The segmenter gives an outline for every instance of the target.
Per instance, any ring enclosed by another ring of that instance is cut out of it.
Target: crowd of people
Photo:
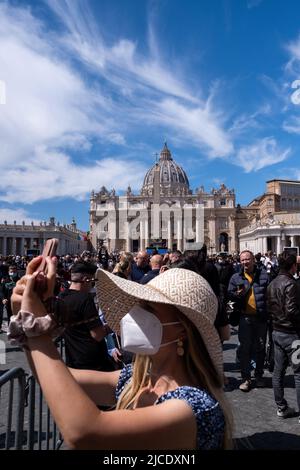
[[[289,363],[293,368],[298,406],[300,411],[300,361],[295,360],[300,336],[300,298],[299,259],[286,251],[278,256],[271,252],[254,254],[248,250],[232,255],[223,252],[208,258],[205,244],[202,249],[182,253],[177,250],[162,255],[155,251],[108,253],[104,247],[96,254],[87,252],[74,256],[68,255],[47,260],[48,272],[44,275],[48,285],[47,291],[41,299],[35,287],[40,256],[31,260],[0,259],[2,308],[0,312],[0,329],[5,305],[9,327],[9,337],[23,346],[30,364],[38,379],[55,420],[70,448],[109,449],[207,449],[228,448],[232,446],[232,413],[224,395],[227,378],[223,375],[222,343],[230,338],[231,325],[237,326],[239,342],[237,356],[241,371],[240,392],[249,392],[253,386],[265,387],[264,370],[266,366],[266,344],[273,353],[267,359],[272,362],[274,398],[279,418],[286,418],[297,413],[288,404],[284,396],[283,380]],[[64,338],[66,358],[62,361],[52,341],[59,334]]]

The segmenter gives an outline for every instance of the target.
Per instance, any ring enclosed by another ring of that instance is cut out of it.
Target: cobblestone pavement
[[[296,416],[288,419],[281,419],[277,417],[276,412],[277,409],[274,400],[272,385],[272,376],[267,370],[264,375],[266,383],[266,387],[262,388],[254,388],[246,393],[239,390],[238,387],[241,382],[240,377],[240,371],[236,363],[237,333],[237,329],[232,329],[231,339],[224,344],[224,367],[226,376],[229,378],[229,384],[226,395],[232,406],[234,415],[235,429],[234,435],[239,449],[300,449],[300,425]],[[285,382],[285,396],[290,406],[297,410],[296,394],[294,386],[294,381],[291,369],[288,369]]]
[[[284,420],[277,417],[273,394],[271,375],[269,372],[265,372],[266,382],[266,388],[254,388],[248,393],[241,392],[238,388],[240,381],[240,372],[235,361],[237,342],[237,330],[232,328],[232,334],[231,339],[224,344],[224,362],[225,373],[229,380],[226,393],[228,399],[232,407],[234,416],[235,428],[234,435],[238,449],[300,449],[300,424],[298,424],[298,417],[289,418]],[[6,364],[0,364],[0,372],[15,367],[23,367],[25,371],[30,372],[24,356],[21,350],[8,344],[6,338],[6,334],[0,334],[0,341],[6,342]],[[287,370],[285,396],[290,406],[297,408],[293,376],[291,370]],[[4,402],[5,407],[5,397],[1,397]],[[0,432],[4,431],[2,426]],[[1,400],[1,408],[3,403]]]

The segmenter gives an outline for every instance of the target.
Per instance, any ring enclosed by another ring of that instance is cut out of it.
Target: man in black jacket
[[[263,373],[267,326],[266,291],[269,280],[268,275],[265,268],[255,266],[255,259],[253,253],[248,250],[243,250],[240,255],[240,260],[242,267],[241,272],[233,274],[230,280],[228,290],[228,295],[229,299],[237,303],[241,311],[241,316],[239,324],[239,339],[240,345],[239,353],[241,368],[242,382],[239,387],[241,391],[247,392],[252,388],[251,375],[251,353],[255,350],[256,360],[256,367],[255,374],[257,387],[264,387]]]
[[[275,401],[277,405],[277,416],[283,418],[295,415],[295,410],[289,407],[287,402],[284,397],[284,378],[289,362],[293,368],[298,406],[300,411],[300,363],[299,354],[297,354],[297,347],[299,347],[300,333],[300,288],[293,276],[297,272],[296,256],[284,252],[279,259],[279,275],[268,285],[267,294],[268,310],[272,317],[273,326],[274,358],[275,363],[273,375],[273,386]]]
[[[161,255],[157,254],[151,257],[150,264],[151,270],[149,271],[145,274],[144,275],[139,282],[141,283],[139,284],[146,284],[159,275],[163,262],[163,258]]]
[[[67,315],[69,326],[66,327],[63,335],[65,340],[66,362],[67,366],[76,369],[83,369],[107,371],[111,371],[115,369],[114,363],[108,353],[107,346],[104,337],[112,331],[105,325],[101,321],[92,296],[90,292],[97,267],[90,262],[78,261],[71,267],[71,284],[69,289],[59,294],[61,301],[60,306]]]

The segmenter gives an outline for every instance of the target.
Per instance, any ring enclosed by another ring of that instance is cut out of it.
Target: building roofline
[[[294,180],[278,179],[274,179],[266,181],[266,183],[275,182],[279,182],[292,183],[296,183],[300,184],[300,181],[298,180]]]
[[[274,192],[269,192],[271,193],[264,193],[256,198],[255,198],[251,201],[250,202],[247,206],[247,207],[255,201],[257,201],[257,203],[260,203],[261,202],[263,198],[268,197],[272,196],[270,195],[277,197],[275,196],[279,196],[278,194]]]
[[[246,207],[250,206],[250,205],[256,201],[257,201],[258,204],[262,198],[263,197],[265,193],[264,194],[256,197],[249,202]]]

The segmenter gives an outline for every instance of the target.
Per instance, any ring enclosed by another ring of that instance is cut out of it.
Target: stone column
[[[283,233],[282,232],[281,239],[281,250],[283,250],[283,247],[286,246],[286,235]]]
[[[259,251],[262,255],[263,253],[263,238],[264,237],[260,236],[259,241]]]
[[[213,254],[214,253],[218,251],[217,243],[216,238],[216,217],[217,216],[213,215],[209,218],[209,237],[211,241],[211,245],[215,247],[211,250]]]
[[[24,247],[24,238],[22,235],[21,240],[21,256],[24,256],[25,252]],[[42,248],[41,246],[41,250],[42,252]]]
[[[7,237],[3,237],[3,245],[2,249],[3,253],[2,252],[3,256],[6,256],[7,252]]]
[[[180,217],[177,221],[177,249],[181,251],[183,251],[183,242],[182,225],[182,220]]]
[[[172,224],[170,216],[167,223],[168,245],[168,249],[171,250],[172,250],[173,243],[172,230]]]
[[[196,218],[196,243],[199,243],[203,237],[201,237],[201,222],[200,220]]]
[[[263,256],[267,251],[267,237],[263,237],[263,254],[262,252]]]
[[[139,249],[141,250],[145,250],[145,236],[144,221],[142,218],[140,221],[140,240]]]
[[[149,245],[149,222],[148,215],[147,213],[147,218],[145,218],[144,223],[144,227],[145,231],[144,236],[145,234],[145,247],[148,247]]]
[[[127,220],[126,225],[126,251],[131,252],[131,242],[129,226],[129,222]]]
[[[236,245],[236,231],[235,218],[232,214],[229,218],[230,236],[230,245],[229,250],[231,253],[235,252],[237,248]]]
[[[295,236],[291,235],[290,237],[291,243],[291,247],[295,247]]]
[[[276,238],[276,254],[278,255],[280,254],[282,250],[281,249],[281,238],[282,237],[278,236]]]
[[[12,240],[12,254],[15,255],[16,255],[16,237],[13,237]]]

